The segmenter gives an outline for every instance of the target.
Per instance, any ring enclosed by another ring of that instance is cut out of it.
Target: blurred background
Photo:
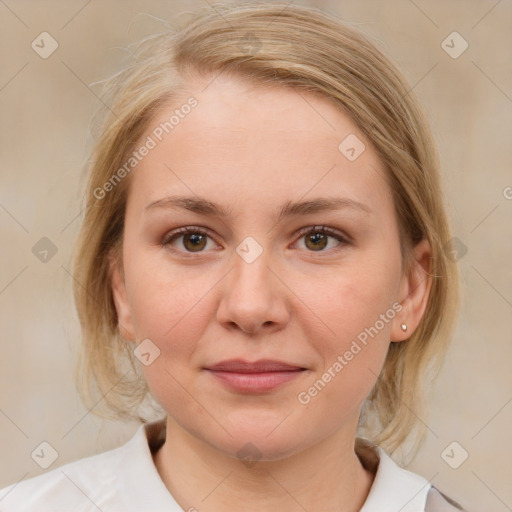
[[[53,447],[57,458],[49,469],[116,446],[130,438],[138,425],[102,421],[80,403],[73,380],[79,333],[72,297],[71,251],[81,220],[82,166],[92,145],[88,124],[98,106],[101,84],[97,84],[129,63],[127,44],[186,20],[194,9],[207,6],[208,0],[38,1],[0,0],[0,224],[1,236],[0,267],[0,487],[44,472],[33,455],[45,441]],[[455,339],[433,392],[429,418],[418,418],[429,426],[426,442],[408,469],[421,474],[470,511],[503,512],[512,510],[512,383],[510,367],[512,359],[512,66],[512,2],[504,0],[390,0],[294,1],[298,4],[317,6],[366,32],[386,54],[396,61],[425,107],[433,125],[441,157],[448,208],[452,222],[463,289],[463,304]]]

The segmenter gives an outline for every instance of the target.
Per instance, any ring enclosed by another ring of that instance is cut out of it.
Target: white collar
[[[356,452],[364,465],[374,469],[375,475],[373,483],[368,496],[360,512],[424,512],[428,493],[431,487],[431,483],[423,477],[402,468],[381,448],[362,438],[356,438]]]
[[[121,448],[122,453],[118,460],[119,465],[118,476],[120,486],[124,491],[123,499],[126,512],[146,510],[157,512],[183,512],[182,508],[178,505],[163,482],[154,464],[150,447],[154,445],[165,433],[165,419],[147,424],[141,425],[132,439]]]
[[[145,510],[175,512],[183,512],[169,492],[161,479],[153,461],[150,447],[159,446],[163,442],[165,434],[165,420],[140,426],[134,437],[121,448],[118,476],[124,480],[121,487],[125,490],[126,510]],[[375,478],[366,501],[359,512],[424,512],[427,496],[431,486],[430,482],[421,476],[401,468],[379,447],[359,437],[356,442],[356,452],[365,466],[376,469]]]

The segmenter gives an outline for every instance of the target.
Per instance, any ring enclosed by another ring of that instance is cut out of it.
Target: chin
[[[229,456],[238,459],[243,462],[249,462],[248,466],[252,462],[271,462],[285,459],[300,451],[304,442],[304,439],[296,439],[290,436],[272,436],[268,438],[260,436],[237,435],[232,438],[225,438],[220,444],[215,447]]]
[[[314,441],[308,442],[308,433],[301,423],[300,429],[294,422],[287,422],[289,418],[285,419],[289,411],[278,414],[274,412],[270,414],[267,410],[262,413],[236,412],[224,426],[231,436],[224,430],[216,427],[215,432],[211,429],[206,430],[202,429],[200,436],[209,444],[232,458],[266,461],[278,461],[291,456],[303,449]]]

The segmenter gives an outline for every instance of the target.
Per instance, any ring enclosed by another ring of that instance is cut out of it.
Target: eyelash
[[[296,233],[296,236],[299,240],[311,233],[319,234],[323,234],[336,239],[340,244],[336,247],[328,250],[312,251],[306,251],[313,253],[323,253],[337,251],[342,247],[350,244],[349,238],[343,235],[338,231],[327,226],[318,225],[316,226],[310,226],[303,228]],[[197,234],[206,236],[215,241],[214,237],[204,228],[197,226],[188,226],[186,227],[180,228],[166,235],[162,242],[162,246],[164,247],[168,246],[177,239],[187,234]],[[207,251],[198,251],[196,252],[183,250],[172,248],[174,250],[187,255],[187,257],[194,257],[194,254],[200,254]]]

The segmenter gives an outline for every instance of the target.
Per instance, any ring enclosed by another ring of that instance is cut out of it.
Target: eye
[[[343,234],[331,228],[324,226],[311,226],[301,230],[299,233],[299,241],[304,239],[304,246],[311,252],[326,252],[330,249],[336,249],[349,244],[349,242]],[[330,243],[329,239],[338,241],[334,244]]]
[[[174,231],[166,235],[162,243],[163,246],[170,246],[174,249],[191,253],[204,252],[204,249],[209,247],[212,243],[215,247],[217,244],[212,240],[207,231],[201,228],[192,226],[187,226]]]
[[[162,242],[162,246],[168,246],[177,251],[188,253],[196,253],[205,252],[205,249],[213,249],[218,246],[210,235],[208,231],[203,228],[192,226],[187,226],[176,230],[167,234]],[[329,250],[335,250],[350,243],[347,237],[340,232],[332,228],[325,226],[312,226],[301,229],[298,234],[299,241],[304,240],[304,248],[311,252],[326,252]]]

